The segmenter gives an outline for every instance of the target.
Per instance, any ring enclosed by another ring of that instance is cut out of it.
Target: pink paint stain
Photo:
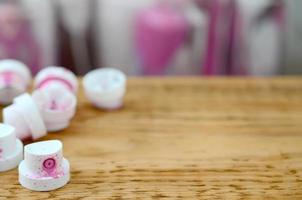
[[[57,81],[62,83],[66,85],[67,86],[69,90],[73,91],[74,89],[71,83],[65,79],[59,77],[53,76],[49,76],[46,78],[38,84],[37,88],[42,88],[44,87],[53,81]]]
[[[32,179],[42,179],[50,177],[56,179],[60,178],[60,177],[64,176],[64,173],[62,172],[55,172],[57,173],[52,173],[43,175],[43,176],[28,174],[26,176]]]
[[[1,78],[5,86],[8,87],[12,85],[14,81],[15,82],[20,82],[17,74],[13,72],[9,71],[8,71],[1,73]]]
[[[55,158],[49,158],[45,160],[44,161],[42,165],[42,168],[45,173],[46,171],[46,176],[48,176],[54,178],[59,178],[65,174],[63,172],[59,172],[57,168],[58,168],[57,166],[57,162]],[[44,178],[42,177],[36,177],[39,178]]]
[[[1,86],[6,88],[19,87],[24,87],[28,84],[26,84],[26,80],[21,76],[17,73],[12,71],[5,71],[0,74],[0,84]]]
[[[53,111],[64,111],[70,107],[70,106],[69,102],[58,102],[57,100],[53,99],[49,102],[47,102],[46,107],[44,108],[49,109]]]
[[[58,106],[56,101],[54,100],[52,100],[50,108],[51,110],[55,110],[58,109]]]
[[[4,81],[6,85],[10,85],[12,82],[14,75],[12,72],[7,72],[3,74]]]
[[[56,166],[56,160],[53,158],[50,158],[46,159],[43,163],[43,170],[45,170],[47,172],[53,172],[55,170]]]

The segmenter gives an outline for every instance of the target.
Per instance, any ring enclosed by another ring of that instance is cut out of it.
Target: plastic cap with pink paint
[[[9,125],[1,124],[0,125],[0,172],[8,171],[17,167],[23,158],[23,146],[22,142],[18,139],[16,137],[15,132],[15,128]]]
[[[70,179],[70,168],[68,160],[63,157],[63,145],[61,141],[57,140],[51,140],[49,141],[39,142],[31,144],[25,146],[24,151],[24,160],[20,163],[19,168],[19,181],[22,186],[28,189],[35,191],[49,191],[57,189],[62,187],[68,183]]]
[[[6,105],[7,104],[11,103],[15,97],[25,92],[27,89],[30,83],[31,79],[31,74],[27,66],[19,61],[10,59],[5,59],[7,60],[1,60],[0,63],[0,104]]]
[[[70,93],[63,91],[65,90],[59,89],[57,90],[53,88],[48,90],[47,92],[42,90],[35,91],[32,96],[26,93],[14,99],[14,103],[3,110],[3,120],[5,124],[8,124],[16,128],[16,134],[19,139],[24,140],[35,140],[40,138],[46,135],[48,131],[52,132],[62,130],[68,127],[72,118],[75,114],[76,106],[76,97]]]
[[[67,69],[62,67],[50,66],[52,67],[47,67],[39,72],[35,78],[34,83],[35,90],[32,95],[33,98],[37,104],[41,113],[43,119],[45,123],[47,130],[53,132],[62,130],[68,127],[70,123],[70,120],[74,117],[76,109],[77,101],[75,94],[78,89],[78,83],[77,78],[74,73]]]
[[[71,119],[75,116],[76,108],[77,104],[77,100],[75,95],[65,89],[60,87],[57,85],[50,85],[47,89],[43,89],[37,90],[32,93],[32,97],[36,103],[40,111],[40,113],[44,121],[47,131],[53,132],[63,130],[67,128],[70,124]]]
[[[26,93],[14,99],[13,104],[3,109],[3,119],[4,123],[13,126],[16,130],[15,132],[17,137],[22,140],[26,140],[31,139],[35,140],[44,136],[47,134],[45,125],[42,116],[38,107],[35,101],[30,95]]]
[[[53,132],[62,130],[68,127],[72,118],[74,117],[76,109],[77,101],[76,97],[74,94],[78,88],[78,83],[75,75],[69,70],[59,67],[48,67],[38,73],[34,81],[36,90],[33,92],[32,96],[28,94],[24,94],[14,99],[13,104],[7,107],[3,111],[3,118],[4,122],[13,126],[16,128],[16,133],[17,137],[23,140],[33,139],[34,140],[38,139],[46,135],[48,131]]]

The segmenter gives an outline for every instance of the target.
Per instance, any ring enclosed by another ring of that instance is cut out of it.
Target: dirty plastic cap
[[[58,140],[53,140],[49,141],[39,142],[24,146],[24,160],[20,163],[19,168],[19,181],[22,186],[28,189],[35,191],[49,191],[57,189],[62,187],[68,183],[70,179],[70,169],[69,162],[63,156],[63,144]]]
[[[34,85],[35,89],[43,89],[49,87],[49,86],[54,84],[67,89],[73,92],[74,93],[76,93],[78,89],[78,82],[77,78],[74,73],[67,69],[62,67],[52,66],[48,67],[47,67],[39,72],[36,76],[34,81]]]
[[[101,69],[97,69],[90,72],[84,77],[83,82],[85,93],[88,99],[96,106],[100,108],[107,109],[115,109],[120,108],[123,104],[123,98],[125,94],[126,90],[126,80],[127,80],[126,76],[122,71],[112,68],[103,68]]]
[[[0,172],[7,171],[17,167],[23,158],[23,146],[22,142],[18,139],[16,137],[15,132],[15,128],[9,125],[1,124],[0,125]]]
[[[0,104],[1,104],[5,105],[11,103],[15,97],[25,92],[27,88],[29,85],[31,78],[31,74],[27,66],[19,61],[10,59],[5,59],[7,60],[1,60],[0,63]]]
[[[35,140],[44,136],[47,134],[45,125],[42,117],[40,113],[37,105],[33,99],[30,95],[26,93],[14,99],[14,103],[3,110],[3,119],[4,123],[15,127],[17,137],[22,140],[31,139]]]
[[[53,85],[49,87],[42,90],[37,90],[33,92],[32,96],[34,100],[37,104],[39,108],[41,114],[46,126],[47,130],[53,132],[62,130],[68,127],[72,118],[74,117],[76,110],[77,100],[74,94],[68,90],[64,88],[60,87],[56,85]]]

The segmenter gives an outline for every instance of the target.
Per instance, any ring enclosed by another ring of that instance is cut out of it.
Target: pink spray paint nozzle
[[[46,89],[42,89],[34,91],[32,95],[33,98],[39,108],[40,112],[45,123],[46,129],[51,132],[59,131],[64,129],[68,127],[70,123],[70,120],[74,117],[76,110],[77,100],[74,94],[68,90],[57,85],[52,85]]]
[[[47,141],[30,144],[25,146],[24,151],[24,160],[20,163],[19,168],[19,181],[22,186],[28,189],[36,191],[49,191],[57,189],[67,184],[70,178],[70,171],[69,162],[63,156],[63,145],[61,141],[57,140],[50,140],[52,141]]]
[[[27,66],[19,61],[10,59],[5,59],[7,60],[1,60],[0,63],[0,104],[8,104],[12,102],[15,97],[25,92],[31,80],[31,74]]]

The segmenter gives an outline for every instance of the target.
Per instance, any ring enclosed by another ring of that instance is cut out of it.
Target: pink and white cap
[[[32,96],[34,100],[38,106],[46,127],[48,131],[57,131],[62,130],[68,127],[70,123],[70,120],[74,117],[76,110],[77,100],[74,94],[64,88],[60,87],[57,85],[50,85],[47,89],[41,90],[37,90],[33,92]]]
[[[76,93],[78,89],[78,83],[77,78],[74,73],[67,69],[62,67],[50,66],[40,71],[35,78],[34,83],[35,90],[36,89],[43,89],[47,88],[51,85],[57,85],[61,87],[63,87],[69,90],[74,93]]]
[[[57,140],[53,140],[49,141],[39,142],[24,146],[24,160],[20,163],[19,168],[19,181],[22,186],[28,189],[36,191],[49,191],[57,189],[67,184],[70,179],[70,171],[69,162],[63,156],[63,145],[61,141]]]
[[[22,140],[31,139],[35,140],[44,136],[47,134],[46,130],[45,125],[41,116],[37,105],[33,99],[30,95],[26,93],[14,99],[14,103],[3,110],[3,120],[5,124],[8,124],[16,128],[16,136]]]
[[[126,84],[127,78],[125,74],[121,71],[113,68],[103,68],[101,69],[97,69],[92,71],[85,75],[83,82],[85,93],[88,99],[96,106],[100,108],[109,109],[116,109],[122,106],[123,102],[123,98],[125,94],[126,90]]]
[[[9,125],[1,124],[0,125],[0,172],[7,171],[17,167],[23,158],[23,146],[22,142],[18,139],[16,137],[15,132],[15,128]]]
[[[5,59],[7,60],[1,60],[0,63],[0,103],[3,104],[7,104],[12,102],[15,97],[25,92],[31,80],[31,74],[27,66],[19,61],[10,59]]]

